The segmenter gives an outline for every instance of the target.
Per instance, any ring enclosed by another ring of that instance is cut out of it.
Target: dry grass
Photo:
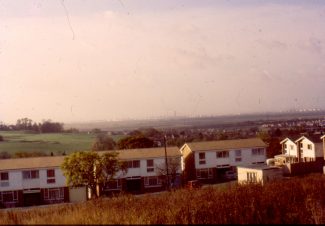
[[[0,211],[0,223],[5,224],[125,224],[248,224],[293,224],[297,223],[320,224],[325,224],[325,175],[315,174],[302,178],[294,178],[285,181],[269,183],[263,187],[259,185],[233,186],[227,190],[210,187],[194,190],[187,190],[183,189],[157,195],[148,195],[137,197],[130,195],[122,195],[111,198],[93,200],[85,203],[31,209],[27,210],[10,210]]]

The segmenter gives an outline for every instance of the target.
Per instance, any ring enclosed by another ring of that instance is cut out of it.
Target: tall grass
[[[288,180],[268,183],[264,186],[259,185],[231,186],[228,190],[210,187],[194,190],[181,189],[176,191],[152,195],[147,195],[139,197],[130,195],[121,195],[111,198],[102,198],[89,201],[85,203],[73,204],[25,210],[6,210],[0,211],[0,223],[5,224],[232,224],[294,224],[298,223],[325,224],[325,176],[320,174],[314,174],[303,178],[292,178]]]

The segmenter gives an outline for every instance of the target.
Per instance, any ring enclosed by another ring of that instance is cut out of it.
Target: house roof
[[[156,148],[151,148],[135,149],[115,150],[106,151],[98,152],[103,154],[109,152],[117,152],[119,153],[118,158],[122,160],[133,159],[141,159],[156,158],[165,157],[165,151],[164,147],[160,147]],[[168,147],[166,148],[167,156],[170,157],[178,157],[182,156],[182,155],[178,147],[174,146],[176,147]]]
[[[325,137],[325,135],[321,136],[321,139],[324,139]]]
[[[20,158],[4,159],[0,160],[0,171],[7,170],[29,169],[40,168],[60,167],[64,160],[64,156],[47,156],[43,157],[38,157]],[[119,154],[118,158],[122,160],[131,159],[138,159],[157,158],[165,156],[165,148],[145,148],[143,149],[136,149],[116,150]],[[176,147],[166,147],[167,156],[172,157],[176,157],[181,156],[180,150]],[[102,151],[98,154],[103,154],[107,152],[114,152],[112,151]]]
[[[304,136],[306,135],[302,136],[298,139],[294,141],[297,142],[298,142],[298,141],[303,139],[305,138],[313,142],[314,143],[321,143],[322,141],[321,142],[321,137],[319,136],[306,136],[308,135]]]
[[[236,149],[240,148],[261,147],[266,147],[267,145],[259,138],[251,138],[247,139],[243,139],[229,140],[211,141],[203,142],[198,142],[186,143],[192,151],[214,150],[219,150]]]
[[[65,156],[47,156],[45,157],[38,157],[20,158],[4,159],[0,160],[0,170],[7,170],[24,169],[43,168],[58,167],[63,163],[64,159]]]
[[[295,136],[289,136],[284,139],[280,141],[280,145],[281,144],[287,141],[288,140],[292,140],[290,141],[295,142],[298,138],[302,137],[297,135]]]

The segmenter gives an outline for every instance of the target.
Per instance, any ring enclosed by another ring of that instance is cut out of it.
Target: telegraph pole
[[[166,172],[166,173],[167,181],[166,179],[167,183],[167,190],[169,190],[169,180],[168,165],[167,157],[166,142],[166,135],[164,135],[164,141],[165,155]]]

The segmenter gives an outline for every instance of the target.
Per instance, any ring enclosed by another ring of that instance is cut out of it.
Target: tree
[[[58,133],[63,131],[63,124],[58,122],[53,122],[50,120],[44,120],[42,124],[40,125],[40,129],[42,133]]]
[[[105,134],[101,133],[96,136],[96,139],[92,146],[92,150],[95,151],[111,150],[115,149],[116,144],[114,140],[109,136]]]
[[[111,180],[120,169],[124,169],[122,164],[117,158],[117,153],[106,153],[100,156],[97,152],[86,152],[80,151],[82,152],[75,152],[65,157],[64,161],[61,167],[65,176],[66,176],[68,185],[74,187],[86,186],[90,189],[92,194],[98,195],[96,191],[96,187],[101,184],[104,184]]]
[[[154,147],[154,142],[150,139],[146,137],[142,136],[132,137],[134,136],[129,136],[119,140],[117,143],[118,149],[127,149],[144,148],[149,148]]]
[[[167,158],[168,172],[169,177],[170,179],[170,183],[173,184],[175,183],[177,175],[180,169],[180,162],[181,162],[179,157],[175,157],[173,158]],[[157,174],[166,178],[167,174],[166,164],[164,161],[164,163],[157,165],[156,164],[156,168]]]

